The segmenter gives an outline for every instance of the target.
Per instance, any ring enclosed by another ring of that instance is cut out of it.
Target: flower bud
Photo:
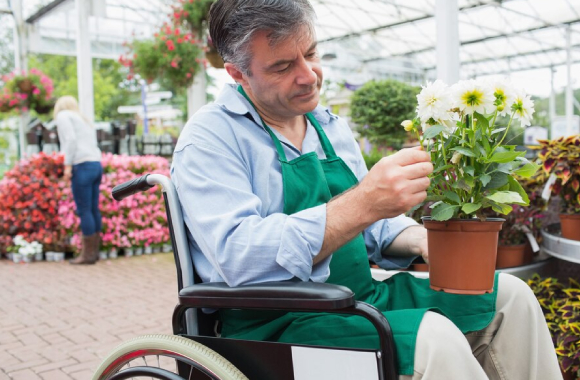
[[[412,131],[414,128],[414,126],[413,121],[409,120],[406,120],[401,123],[401,126],[403,126],[404,130],[410,132],[408,131]]]

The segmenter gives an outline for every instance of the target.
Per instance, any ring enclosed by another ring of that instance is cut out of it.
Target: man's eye
[[[276,71],[278,73],[283,73],[287,71],[290,67],[290,65],[287,65],[282,68]]]

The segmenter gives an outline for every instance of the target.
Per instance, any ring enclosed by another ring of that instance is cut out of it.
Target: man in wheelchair
[[[196,269],[203,282],[224,282],[231,286],[277,281],[312,281],[344,285],[354,292],[357,300],[368,302],[383,312],[392,327],[396,349],[398,371],[402,379],[561,379],[550,336],[536,298],[524,282],[507,274],[498,275],[493,293],[480,296],[463,296],[431,291],[427,280],[400,273],[383,282],[372,280],[369,259],[385,269],[405,268],[419,255],[428,260],[425,229],[402,214],[425,199],[432,167],[429,154],[419,149],[405,149],[378,162],[369,172],[347,122],[318,104],[322,75],[314,27],[315,13],[307,0],[218,0],[210,10],[210,35],[236,85],[226,85],[216,101],[200,109],[183,129],[175,150],[171,177],[179,196]],[[345,347],[378,348],[377,334],[369,322],[356,315],[220,310],[223,337]]]

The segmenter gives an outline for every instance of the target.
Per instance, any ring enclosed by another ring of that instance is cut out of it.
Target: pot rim
[[[459,222],[483,222],[481,223],[490,222],[503,222],[507,219],[502,218],[498,218],[492,217],[488,218],[484,221],[478,218],[464,219],[458,218],[454,218],[444,221],[440,221],[432,220],[431,216],[425,216],[421,217],[422,222],[423,221],[428,221],[436,223],[440,223]]]

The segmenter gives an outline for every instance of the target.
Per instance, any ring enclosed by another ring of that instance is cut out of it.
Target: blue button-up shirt
[[[231,286],[269,281],[281,281],[296,278],[305,281],[325,282],[329,275],[330,257],[313,266],[313,259],[322,247],[326,221],[326,203],[289,215],[283,213],[284,204],[281,168],[273,141],[263,126],[259,115],[245,98],[237,92],[236,85],[226,85],[216,101],[201,108],[188,122],[181,133],[174,152],[171,178],[177,190],[188,232],[189,246],[198,273],[204,282],[225,282]],[[327,135],[336,152],[345,162],[360,181],[367,173],[364,159],[348,125],[344,120],[330,113],[328,109],[319,106],[312,112]],[[381,220],[368,227],[364,232],[369,259],[386,269],[396,269],[408,266],[415,257],[384,257],[382,253],[402,230],[418,223],[402,215],[396,218]],[[273,130],[282,143],[288,160],[292,160],[303,154],[315,151],[320,159],[325,159],[315,128],[308,123],[301,152],[281,134]]]

